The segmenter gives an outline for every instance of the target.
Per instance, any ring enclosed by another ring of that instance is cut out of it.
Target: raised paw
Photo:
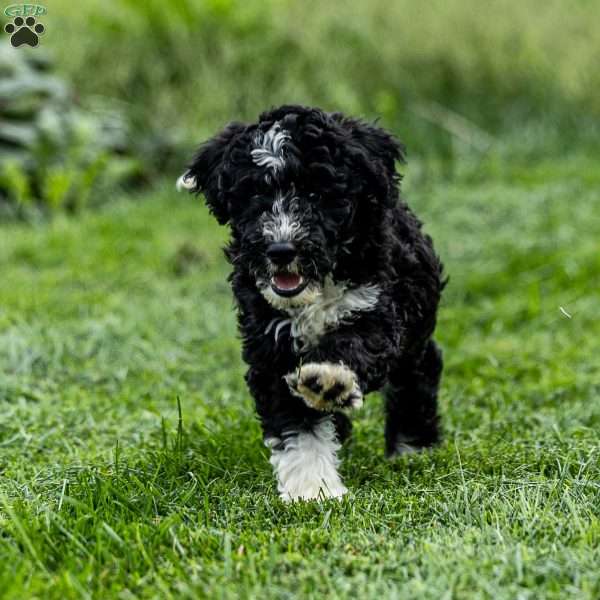
[[[360,408],[364,400],[357,380],[356,374],[342,363],[325,363],[310,363],[303,365],[296,371],[288,374],[285,378],[292,394],[302,398],[309,407],[322,411],[330,411],[341,408]]]

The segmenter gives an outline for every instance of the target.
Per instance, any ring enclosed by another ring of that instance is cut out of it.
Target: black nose
[[[293,261],[297,254],[295,245],[290,242],[278,242],[272,243],[267,247],[266,253],[269,259],[275,264],[279,266],[287,265]]]

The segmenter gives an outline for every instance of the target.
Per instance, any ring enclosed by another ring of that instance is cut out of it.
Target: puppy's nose
[[[295,245],[291,242],[276,242],[270,244],[267,248],[266,253],[269,259],[275,264],[279,266],[284,266],[292,262],[296,256],[297,253]]]

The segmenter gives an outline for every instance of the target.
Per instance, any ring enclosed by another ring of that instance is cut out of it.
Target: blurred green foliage
[[[382,119],[384,124],[406,138],[415,153],[449,156],[465,148],[481,151],[480,130],[496,136],[519,133],[529,147],[539,138],[538,151],[566,136],[593,139],[588,125],[600,116],[600,72],[597,67],[600,50],[600,30],[597,26],[598,1],[504,1],[450,0],[419,3],[408,0],[359,2],[306,0],[300,3],[283,0],[162,0],[102,2],[91,0],[71,14],[68,1],[58,0],[48,15],[57,21],[49,30],[48,43],[54,29],[62,30],[56,48],[62,66],[84,94],[99,92],[128,100],[141,128],[151,125],[194,142],[233,118],[253,119],[264,108],[284,102],[300,102]]]
[[[3,44],[0,48],[0,217],[13,214],[31,217],[42,207],[48,210],[65,209],[74,211],[88,204],[93,192],[110,189],[115,184],[133,176],[140,170],[137,160],[128,156],[127,126],[124,117],[112,108],[97,107],[95,111],[83,111],[74,101],[72,92],[66,83],[52,73],[52,63],[43,51],[24,52]]]
[[[312,104],[377,119],[407,142],[410,155],[429,167],[442,165],[444,174],[453,175],[464,159],[477,161],[488,155],[527,161],[550,155],[560,156],[573,146],[598,151],[600,106],[600,70],[600,29],[595,26],[599,7],[597,0],[503,1],[452,0],[418,3],[408,0],[332,1],[250,0],[128,0],[73,2],[54,0],[44,18],[47,27],[42,46],[53,53],[59,73],[75,86],[81,107],[87,109],[99,99],[125,116],[128,140],[144,167],[144,178],[163,175],[173,178],[193,147],[231,119],[254,119],[261,110],[282,103]],[[48,201],[57,196],[68,205],[62,188],[71,188],[60,173],[54,176]],[[9,170],[7,177],[15,197],[25,194],[17,174]]]

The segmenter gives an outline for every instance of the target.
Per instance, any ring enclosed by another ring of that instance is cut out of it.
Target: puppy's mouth
[[[279,270],[271,277],[271,287],[274,292],[280,296],[285,297],[291,297],[295,296],[304,290],[308,283],[299,273],[294,273],[289,271]]]

